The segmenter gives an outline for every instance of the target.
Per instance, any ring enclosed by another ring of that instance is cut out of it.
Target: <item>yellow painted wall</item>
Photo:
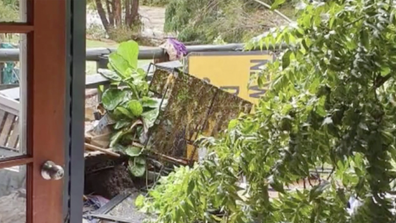
[[[258,89],[256,82],[253,82],[248,89],[248,86],[251,74],[255,74],[260,71],[265,63],[272,61],[274,58],[273,54],[268,52],[243,52],[215,53],[209,52],[211,53],[193,53],[188,56],[187,61],[188,66],[187,71],[190,74],[202,79],[207,79],[210,83],[231,93],[235,93],[240,97],[253,103],[253,104],[257,104],[260,96],[266,92],[262,89]],[[187,148],[187,157],[191,157],[194,147],[190,144]],[[198,152],[197,150],[193,157],[194,160],[198,160]]]
[[[251,73],[258,73],[265,63],[273,60],[273,56],[272,53],[264,52],[232,52],[210,53],[196,53],[188,55],[188,67],[187,72],[190,74],[202,79],[209,79],[210,83],[223,89],[231,93],[236,93],[238,96],[255,104],[258,102],[258,98],[266,91],[258,89],[257,84],[253,84],[248,88],[249,80]]]

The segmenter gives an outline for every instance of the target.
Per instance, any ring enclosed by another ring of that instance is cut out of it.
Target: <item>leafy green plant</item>
[[[143,150],[142,145],[146,140],[148,129],[153,126],[160,109],[160,99],[153,97],[149,94],[145,71],[138,67],[138,60],[139,48],[137,43],[133,41],[128,41],[120,44],[116,52],[109,54],[109,69],[99,71],[102,75],[111,80],[111,86],[103,92],[102,103],[108,114],[115,122],[113,129],[114,131],[110,143],[110,147],[122,152],[130,157],[129,166],[130,171],[133,175],[138,177],[144,175],[146,167],[145,159],[141,157]]]
[[[230,123],[228,131],[219,139],[206,139],[203,145],[208,151],[207,158],[192,168],[176,170],[170,177],[161,179],[159,186],[150,191],[148,198],[139,198],[138,202],[146,211],[155,215],[154,222],[264,222],[269,223],[292,222],[298,223],[313,222],[329,223],[340,222],[360,223],[373,222],[396,222],[395,207],[390,196],[395,189],[396,169],[396,104],[395,100],[396,88],[394,76],[396,68],[396,8],[393,0],[329,0],[325,1],[304,1],[299,4],[299,18],[295,24],[272,30],[265,35],[248,43],[247,47],[259,47],[266,48],[274,44],[288,44],[278,60],[268,64],[258,78],[258,83],[262,85],[271,80],[270,88],[261,100],[253,115],[243,115]],[[307,178],[313,173],[325,168],[330,170],[318,183],[291,190],[287,189],[298,180]],[[352,215],[346,209],[350,195],[355,195],[362,203]],[[240,176],[246,176],[247,187],[240,187]],[[274,5],[279,5],[285,0],[277,0]],[[276,195],[270,194],[270,189],[277,191]]]

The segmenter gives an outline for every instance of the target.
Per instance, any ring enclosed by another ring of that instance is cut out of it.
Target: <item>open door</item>
[[[66,24],[66,2],[62,0],[0,0],[0,7],[10,9],[9,17],[0,17],[0,42],[9,42],[19,49],[19,62],[13,64],[11,75],[14,81],[20,85],[20,96],[18,101],[2,96],[0,91],[0,223],[57,223],[63,221],[63,179],[65,160],[65,147],[66,111],[65,101],[67,89],[66,78]],[[19,13],[12,13],[16,8]],[[3,74],[11,74],[4,71]]]

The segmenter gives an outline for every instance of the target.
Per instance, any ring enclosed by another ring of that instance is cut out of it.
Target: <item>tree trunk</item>
[[[122,7],[121,0],[113,0],[115,3],[115,26],[117,27],[121,27],[122,23]]]
[[[101,20],[103,26],[107,33],[108,33],[110,29],[108,19],[107,21],[106,13],[103,7],[101,0],[95,0],[97,10]]]
[[[130,28],[132,27],[131,21],[132,23],[131,14],[131,4],[130,0],[126,0],[124,1],[125,3],[124,7],[125,9],[125,25]]]
[[[111,0],[112,15],[114,22],[114,26],[112,27],[116,27],[116,1],[118,0]]]
[[[106,0],[106,7],[108,15],[109,21],[109,23],[112,24],[110,25],[114,27],[114,8],[111,7],[112,1],[110,0]]]
[[[139,0],[132,0],[131,17],[131,25],[134,24],[136,24],[138,22],[139,16],[138,10],[139,8]]]

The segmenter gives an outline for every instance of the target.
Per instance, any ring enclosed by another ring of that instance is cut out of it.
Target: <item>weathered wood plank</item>
[[[12,127],[13,124],[16,116],[8,113],[5,120],[4,125],[0,134],[0,146],[6,146],[7,141],[9,137]]]
[[[5,111],[0,110],[0,134],[3,126],[3,121],[5,117],[6,114]]]
[[[13,122],[11,134],[10,134],[8,139],[7,146],[11,148],[18,148],[18,141],[20,132],[19,129],[19,119],[20,118],[16,117],[14,122]]]

